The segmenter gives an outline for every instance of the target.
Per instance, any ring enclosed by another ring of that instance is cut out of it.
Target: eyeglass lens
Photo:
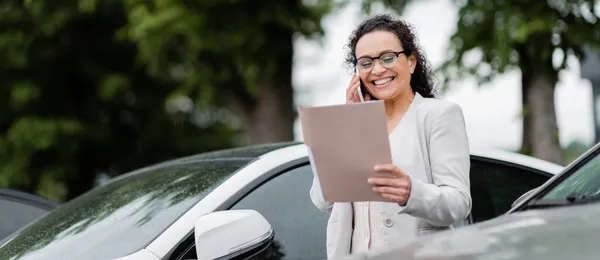
[[[393,67],[393,66],[397,60],[397,55],[394,53],[385,53],[378,57],[379,61],[380,59],[380,64],[384,67],[389,68]],[[360,71],[368,71],[372,69],[374,64],[374,60],[370,58],[366,57],[367,58],[362,58],[357,61],[357,64]]]

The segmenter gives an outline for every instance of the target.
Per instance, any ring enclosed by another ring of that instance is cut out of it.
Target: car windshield
[[[19,233],[0,248],[0,259],[112,259],[130,254],[146,246],[171,224],[189,209],[197,203],[213,189],[239,169],[248,163],[250,159],[232,159],[220,160],[216,159],[180,164],[167,164],[149,168],[94,189],[79,197],[65,204]]]
[[[541,199],[541,201],[546,200],[595,200],[600,198],[600,153],[597,153],[589,159],[580,167],[569,176],[548,191]]]

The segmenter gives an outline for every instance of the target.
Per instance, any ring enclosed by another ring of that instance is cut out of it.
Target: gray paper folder
[[[383,176],[383,174],[376,173],[373,169],[375,165],[392,163],[384,106],[382,101],[371,101],[371,102],[315,107],[299,107],[299,114],[304,141],[308,148],[313,169],[318,177],[325,200],[331,202],[385,201],[380,194],[373,191],[373,186],[366,181],[370,176]]]

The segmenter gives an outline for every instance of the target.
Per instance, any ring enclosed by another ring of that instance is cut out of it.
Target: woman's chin
[[[391,89],[385,89],[381,90],[377,90],[373,92],[373,94],[376,98],[380,100],[384,100],[391,99],[394,95],[394,91],[388,91]]]

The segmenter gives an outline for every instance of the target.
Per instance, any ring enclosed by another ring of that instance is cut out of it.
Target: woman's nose
[[[381,64],[379,60],[378,59],[375,63],[374,61],[372,72],[374,74],[380,74],[386,70]]]

